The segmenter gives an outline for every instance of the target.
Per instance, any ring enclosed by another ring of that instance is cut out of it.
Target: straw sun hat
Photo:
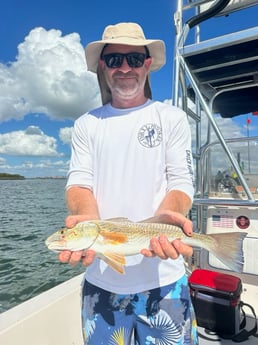
[[[150,67],[150,71],[155,71],[162,67],[165,63],[165,45],[162,40],[146,39],[142,28],[136,23],[117,23],[119,24],[106,26],[102,36],[102,40],[92,42],[87,45],[85,50],[88,70],[97,73],[102,99],[102,103],[105,104],[111,100],[111,95],[110,90],[106,83],[104,76],[101,70],[98,66],[98,62],[103,48],[106,44],[120,44],[134,46],[147,46],[152,58],[152,63]],[[146,97],[151,98],[151,91],[149,83],[149,77],[148,75],[145,86],[145,93]]]

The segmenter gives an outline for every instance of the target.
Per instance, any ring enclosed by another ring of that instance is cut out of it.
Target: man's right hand
[[[83,251],[81,250],[79,251],[73,251],[75,252],[67,251],[62,251],[59,255],[59,260],[63,263],[68,263],[72,265],[76,265],[77,264],[81,261],[83,265],[88,266],[92,263],[95,257],[95,251],[91,250],[87,250]]]
[[[95,257],[95,251],[88,249],[90,250],[81,250],[72,252],[67,250],[60,252],[59,257],[60,262],[65,263],[70,263],[71,265],[75,265],[79,263],[81,261],[83,265],[87,266],[91,264],[92,264],[93,261]],[[77,223],[88,220],[87,216],[83,215],[71,215],[66,218],[66,228],[70,228],[74,227]]]

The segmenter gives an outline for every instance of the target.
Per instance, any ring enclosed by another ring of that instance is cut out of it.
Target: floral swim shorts
[[[198,345],[197,327],[194,313],[190,298],[187,277],[185,276],[179,280],[172,284],[140,293],[126,295],[113,293],[99,288],[85,281],[82,291],[82,323],[85,345],[178,345]]]

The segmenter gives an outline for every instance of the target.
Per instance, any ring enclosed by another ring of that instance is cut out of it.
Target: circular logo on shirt
[[[145,124],[145,125],[141,127],[138,133],[138,139],[142,146],[143,145],[145,147],[155,147],[159,145],[161,143],[162,139],[162,132],[161,127],[155,124]]]

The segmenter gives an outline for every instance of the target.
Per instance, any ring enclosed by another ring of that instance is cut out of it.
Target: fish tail
[[[243,232],[229,232],[227,233],[223,233],[209,234],[208,236],[213,239],[213,243],[209,249],[211,253],[215,256],[224,264],[230,268],[234,271],[238,272],[242,272],[244,263],[243,246],[243,241],[247,234]]]

